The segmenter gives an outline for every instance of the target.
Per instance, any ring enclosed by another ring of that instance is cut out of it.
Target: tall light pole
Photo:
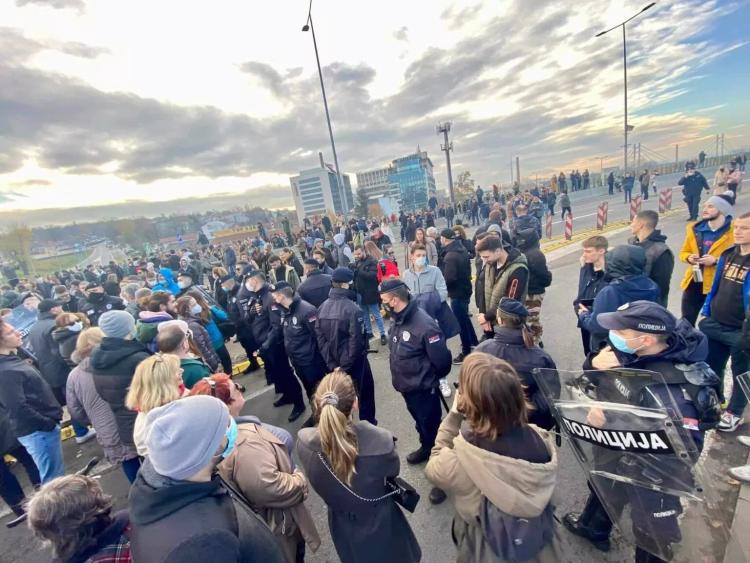
[[[455,202],[454,191],[450,158],[450,152],[453,148],[452,142],[449,142],[448,134],[451,129],[451,122],[448,121],[443,123],[439,123],[436,127],[436,132],[438,135],[442,133],[444,136],[444,144],[441,145],[441,150],[445,152],[449,187],[449,194],[451,205],[455,207]]]
[[[611,31],[620,27],[622,28],[623,46],[623,60],[624,82],[624,145],[623,149],[624,163],[624,167],[623,174],[627,173],[628,161],[628,132],[634,128],[628,124],[627,86],[627,67],[626,32],[625,25],[632,20],[655,5],[656,2],[652,2],[643,8],[637,13],[624,21],[607,30],[598,33],[595,37],[600,37]]]
[[[320,62],[317,44],[314,29],[311,11],[312,0],[310,0],[308,15],[306,23],[302,28],[303,32],[311,31],[312,35],[316,59],[320,82],[326,117],[335,165],[336,171],[337,181],[339,188],[343,214],[346,215],[349,210],[345,187],[342,180],[337,156],[329,110]]]

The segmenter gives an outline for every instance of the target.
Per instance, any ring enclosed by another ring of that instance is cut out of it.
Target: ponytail
[[[522,317],[514,315],[498,310],[498,317],[502,325],[513,329],[520,330],[525,348],[528,349],[535,347],[534,339],[530,329],[526,323],[526,317]]]
[[[333,473],[347,485],[351,485],[351,480],[356,472],[355,465],[358,454],[358,448],[357,437],[351,421],[351,412],[357,396],[351,379],[343,370],[337,369],[322,380],[318,386],[313,398],[314,408],[318,421],[318,427],[323,453],[329,460]]]
[[[521,328],[521,332],[525,348],[530,349],[535,347],[534,339],[530,329],[526,323],[524,323]]]

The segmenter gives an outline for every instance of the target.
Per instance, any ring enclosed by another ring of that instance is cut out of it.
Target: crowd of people
[[[311,486],[327,505],[329,533],[342,562],[420,561],[422,548],[403,510],[414,510],[417,492],[400,477],[400,456],[388,420],[378,419],[370,352],[387,350],[391,382],[415,424],[416,436],[399,436],[399,445],[419,444],[404,457],[409,465],[424,465],[433,505],[450,498],[456,509],[451,531],[458,561],[564,560],[552,497],[560,470],[553,409],[533,373],[557,368],[544,346],[541,308],[553,278],[539,245],[543,215],[554,212],[555,190],[486,194],[478,188],[468,214],[473,223],[475,203],[488,211],[473,235],[443,207],[381,220],[321,221],[273,244],[261,230],[254,239],[135,257],[122,264],[93,265],[35,279],[13,279],[3,288],[0,327],[0,446],[24,467],[37,491],[28,502],[14,474],[1,462],[0,494],[17,515],[27,514],[33,533],[50,542],[57,561],[192,561],[205,557],[220,561],[300,562],[321,544],[320,527],[305,504]],[[736,383],[727,397],[720,382],[729,359],[734,379],[748,370],[750,282],[750,213],[733,216],[736,193],[721,193],[705,201],[700,220],[689,222],[680,252],[673,251],[658,228],[659,214],[648,209],[634,216],[629,243],[611,248],[604,235],[583,240],[579,286],[572,310],[581,334],[582,369],[607,370],[623,367],[669,372],[668,383],[653,383],[651,397],[678,397],[679,417],[700,449],[707,429],[733,433],[742,423],[747,399]],[[78,441],[97,439],[108,462],[119,466],[131,486],[126,510],[115,512],[111,498],[90,476],[66,475],[60,436],[65,407]],[[245,350],[248,374],[261,369],[275,392],[274,407],[288,409],[291,424],[310,411],[296,435],[246,413],[243,387],[232,379],[233,359],[226,344],[233,339]],[[581,512],[563,515],[563,527],[606,552],[613,523],[594,491]],[[676,260],[686,264],[680,320],[666,309]],[[656,541],[643,526],[635,561],[664,561],[643,547]],[[643,521],[678,519],[636,502],[630,509]],[[571,175],[571,189],[587,189],[589,172]],[[398,264],[395,225],[406,248],[406,260]],[[729,469],[735,478],[750,482],[750,466]],[[453,365],[461,365],[455,390],[446,379]],[[622,401],[654,408],[641,394]],[[453,357],[447,341],[458,336],[461,352]],[[517,537],[521,520],[534,524]],[[662,493],[661,504],[675,498]]]

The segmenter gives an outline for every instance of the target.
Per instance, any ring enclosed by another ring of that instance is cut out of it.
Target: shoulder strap
[[[325,460],[321,452],[317,452],[317,455],[323,465],[339,484],[357,499],[366,502],[373,503],[378,502],[396,494],[400,491],[394,490],[389,493],[374,499],[369,499],[361,496],[356,493],[337,476]]]

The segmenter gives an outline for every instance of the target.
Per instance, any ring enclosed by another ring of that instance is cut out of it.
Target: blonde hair
[[[314,412],[318,422],[318,428],[323,452],[329,461],[333,472],[341,480],[350,485],[355,472],[355,464],[358,454],[358,448],[357,437],[354,431],[351,419],[351,412],[357,396],[350,376],[338,368],[321,380],[312,399]]]
[[[177,378],[180,368],[180,359],[175,355],[158,353],[142,361],[137,367],[127,395],[125,403],[128,408],[145,413],[157,407],[165,405],[180,398]]]
[[[367,255],[372,257],[378,260],[382,259],[382,253],[375,243],[371,241],[366,241],[364,245],[364,250]]]
[[[91,327],[83,330],[79,335],[76,343],[76,347],[74,351],[71,355],[71,360],[77,364],[90,355],[94,348],[100,344],[104,336],[103,331],[98,327]]]

